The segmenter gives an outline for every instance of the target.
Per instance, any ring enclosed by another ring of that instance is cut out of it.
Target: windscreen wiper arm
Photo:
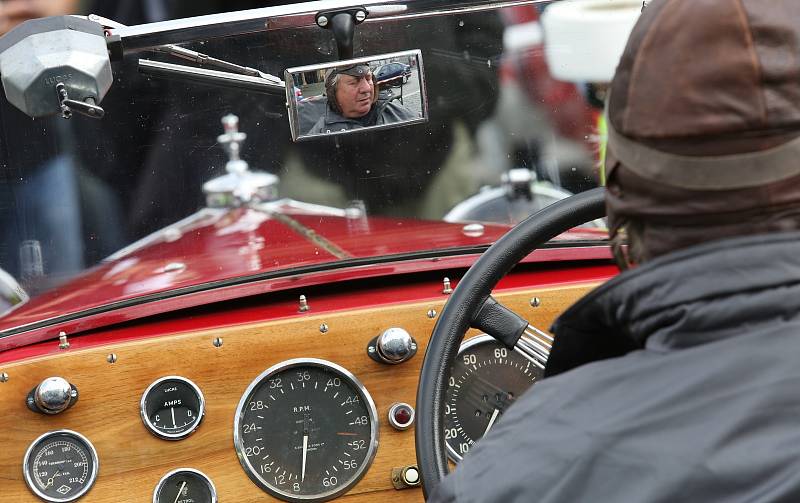
[[[139,70],[146,74],[156,76],[183,78],[203,83],[243,88],[251,90],[273,93],[284,93],[285,89],[284,81],[277,77],[254,68],[243,66],[176,45],[171,44],[155,47],[155,50],[204,66],[218,69],[212,70],[143,59],[139,59]],[[126,27],[126,25],[91,13],[87,18],[104,26],[113,29]]]

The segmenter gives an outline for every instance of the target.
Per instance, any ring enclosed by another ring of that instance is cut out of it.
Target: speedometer
[[[240,462],[248,475],[261,489],[278,498],[292,502],[326,501],[346,492],[361,478],[373,460],[378,444],[377,412],[371,396],[355,376],[342,367],[324,360],[306,358],[289,360],[269,368],[252,382],[240,400],[234,423],[234,443]]]
[[[449,457],[457,463],[482,436],[486,434],[513,402],[542,376],[542,371],[535,362],[516,352],[507,348],[490,336],[482,335],[468,340],[462,344],[451,372],[446,392],[445,411],[445,439]]]

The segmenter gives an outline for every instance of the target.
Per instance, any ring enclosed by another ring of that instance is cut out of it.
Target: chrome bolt
[[[541,304],[541,300],[537,297],[532,297],[530,301],[530,305],[535,308],[540,306]]]
[[[61,350],[65,350],[69,348],[70,346],[66,333],[64,331],[60,331],[58,335],[59,335],[59,347]]]
[[[215,337],[213,340],[213,345],[218,348],[222,346],[223,344],[223,339],[220,337]]]
[[[367,17],[367,13],[364,10],[360,10],[356,12],[355,17],[356,22],[360,23],[364,21]]]
[[[327,17],[323,15],[317,18],[317,22],[318,26],[323,27],[327,26],[329,21]]]
[[[435,318],[437,314],[436,310],[434,309],[430,309],[427,313],[427,317],[431,319]]]
[[[116,363],[117,359],[117,355],[114,353],[109,353],[106,358],[106,360],[109,364],[113,364]]]
[[[446,276],[443,280],[443,288],[442,293],[446,295],[450,295],[453,291],[451,286],[450,279]]]
[[[310,309],[305,295],[300,295],[299,300],[299,312],[305,312],[309,310]]]
[[[8,381],[9,380],[9,376],[8,373],[4,372],[0,373],[0,382],[2,382],[3,383]]]
[[[326,334],[329,330],[329,328],[327,324],[326,323],[322,323],[319,327],[319,331],[324,334],[325,332]]]

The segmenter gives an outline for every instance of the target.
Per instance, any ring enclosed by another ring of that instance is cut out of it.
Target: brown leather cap
[[[800,46],[800,0],[656,0],[649,3],[632,32],[613,81],[608,104],[609,139],[606,166],[608,192],[607,201],[612,235],[621,227],[634,223],[646,250],[645,259],[700,242],[730,236],[800,228]]]

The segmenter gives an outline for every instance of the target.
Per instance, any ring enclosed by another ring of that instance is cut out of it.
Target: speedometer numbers
[[[59,430],[47,433],[36,439],[27,450],[23,463],[24,478],[30,490],[43,500],[50,502],[69,502],[78,499],[90,489],[96,480],[99,464],[96,452],[89,440],[74,431],[66,430]]]
[[[275,497],[292,502],[325,501],[343,494],[359,480],[373,460],[378,444],[377,412],[372,398],[355,376],[340,366],[323,360],[305,358],[286,361],[267,370],[251,383],[240,401],[234,423],[234,442],[241,464],[250,478],[262,489]]]
[[[450,375],[446,392],[445,413],[445,439],[449,456],[454,462],[458,462],[482,436],[486,434],[513,402],[542,376],[542,371],[532,362],[522,355],[507,348],[490,336],[484,335],[470,339],[462,344]]]

